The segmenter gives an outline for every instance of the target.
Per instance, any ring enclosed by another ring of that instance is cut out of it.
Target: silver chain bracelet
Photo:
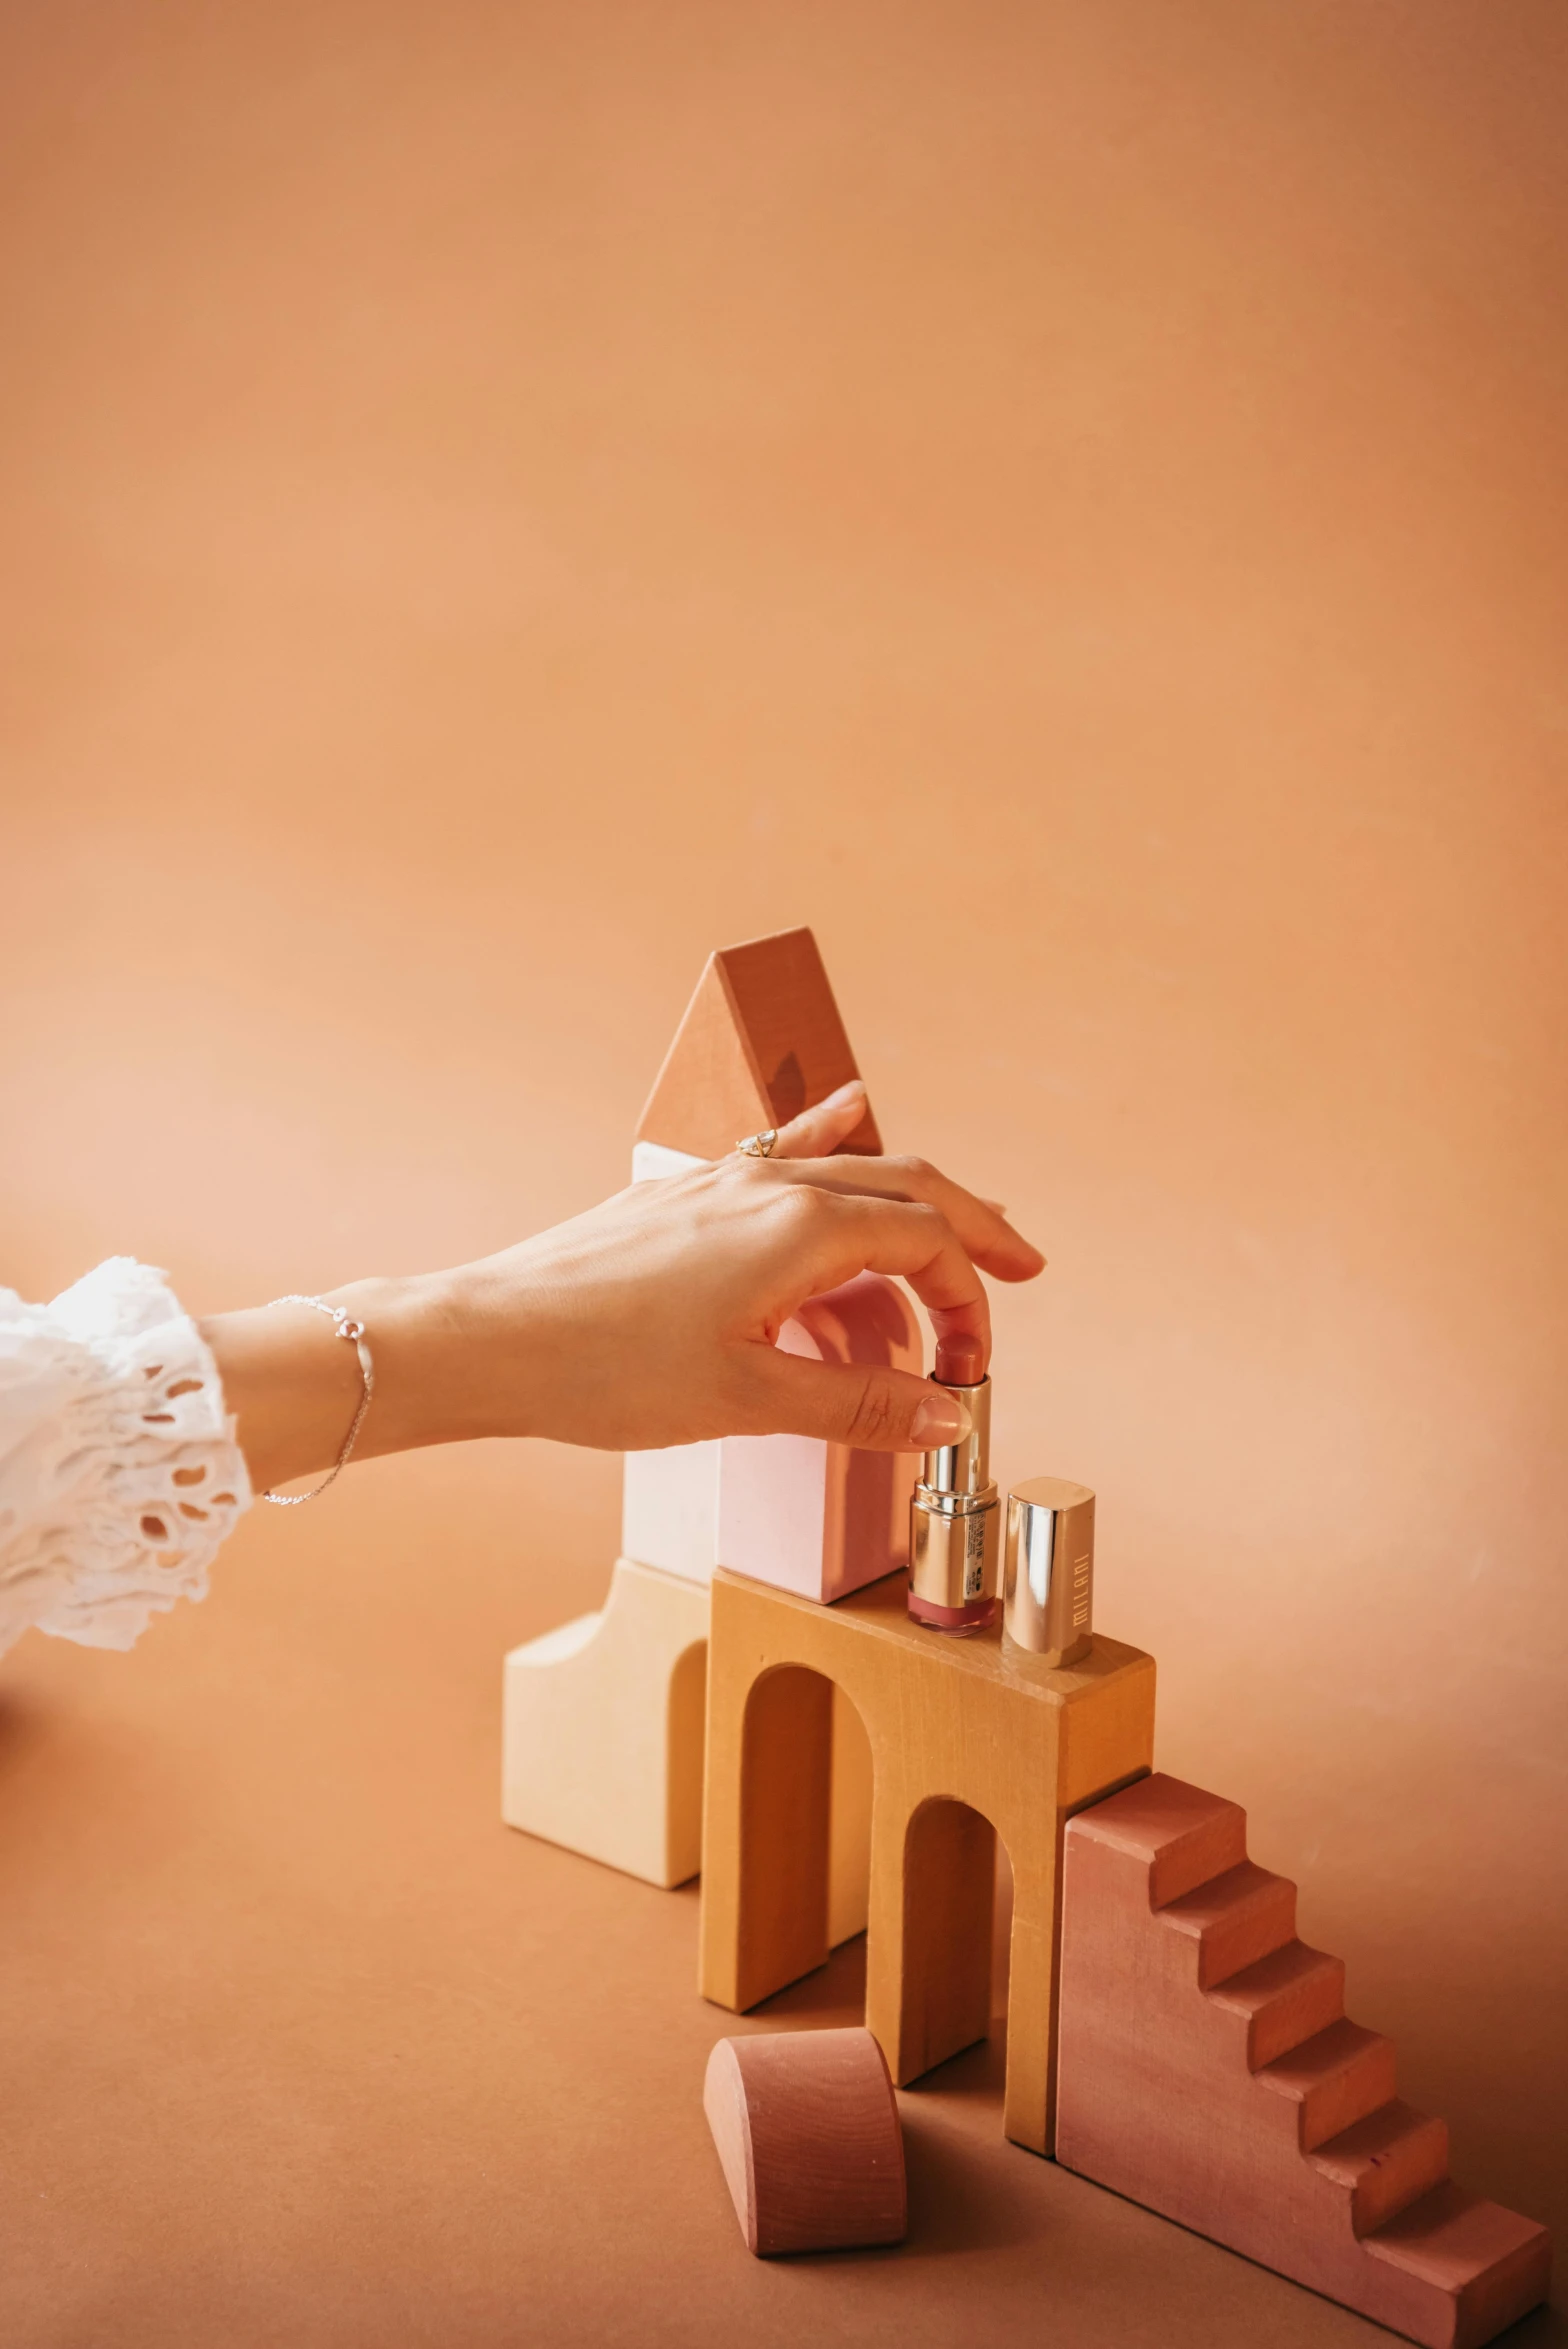
[[[335,1464],[320,1484],[303,1495],[285,1496],[268,1489],[259,1498],[276,1506],[296,1507],[320,1496],[335,1480],[348,1461],[374,1393],[374,1367],[363,1324],[351,1316],[346,1308],[331,1306],[321,1297],[292,1294],[269,1301],[270,1306],[297,1305],[309,1307],[329,1317],[335,1324],[335,1335],[356,1345],[364,1391]]]

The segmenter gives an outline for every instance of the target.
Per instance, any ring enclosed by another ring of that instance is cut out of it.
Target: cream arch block
[[[700,1870],[709,1586],[727,1540],[730,1565],[824,1599],[889,1571],[915,1462],[872,1459],[807,1439],[777,1437],[699,1443],[624,1457],[622,1544],[605,1606],[512,1651],[504,1662],[502,1816],[507,1823],[665,1888],[684,1882]],[[832,1727],[829,1842],[829,1939],[834,1946],[866,1929],[872,1788],[870,1745],[855,1708],[835,1690]],[[893,1285],[868,1276],[834,1299],[818,1301],[786,1339],[794,1351],[842,1360],[867,1335],[880,1357],[918,1368],[918,1339],[908,1302]],[[641,1139],[633,1149],[633,1181],[666,1178],[708,1163],[693,1154]],[[846,1535],[863,1561],[855,1576],[844,1571]]]
[[[504,1664],[502,1816],[506,1823],[667,1889],[688,1880],[700,1870],[709,1595],[706,1587],[624,1558],[617,1561],[606,1605],[511,1651]],[[849,1701],[835,1691],[831,1763],[829,1934],[834,1946],[865,1929],[869,1881],[871,1760],[867,1735]]]
[[[697,1874],[700,1865],[705,1677],[709,1606],[707,1588],[624,1557],[617,1561],[606,1605],[510,1652],[504,1664],[502,1814],[507,1823],[661,1886],[670,1888]]]

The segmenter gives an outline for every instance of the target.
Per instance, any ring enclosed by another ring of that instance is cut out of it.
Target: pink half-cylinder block
[[[720,1451],[717,1557],[723,1566],[806,1597],[831,1602],[908,1564],[909,1502],[919,1470],[919,1456],[856,1450],[810,1438],[787,1436],[725,1438]],[[909,1299],[899,1285],[876,1274],[868,1274],[806,1303],[779,1336],[781,1349],[809,1359],[897,1368],[919,1374],[922,1367],[920,1329]]]

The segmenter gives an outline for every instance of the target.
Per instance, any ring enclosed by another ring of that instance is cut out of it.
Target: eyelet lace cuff
[[[0,1654],[30,1626],[87,1645],[128,1650],[155,1613],[206,1594],[211,1557],[253,1497],[212,1354],[159,1271],[124,1257],[108,1260],[44,1307],[0,1289]]]

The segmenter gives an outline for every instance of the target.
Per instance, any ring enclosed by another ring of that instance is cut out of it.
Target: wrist
[[[406,1277],[374,1276],[345,1284],[325,1293],[325,1302],[346,1308],[363,1326],[374,1364],[375,1392],[356,1451],[356,1457],[371,1457],[461,1439],[474,1431],[464,1421],[461,1396],[455,1396],[445,1360],[448,1348],[446,1300],[442,1292],[443,1275]]]
[[[522,1335],[519,1284],[479,1265],[409,1278],[372,1277],[328,1291],[323,1302],[344,1308],[363,1326],[374,1369],[374,1396],[355,1444],[355,1459],[495,1435],[535,1433],[537,1414],[529,1380],[544,1349]],[[339,1343],[322,1315],[279,1307],[257,1307],[209,1318],[198,1325],[214,1356],[253,1482],[258,1491],[333,1467],[364,1390],[354,1348]]]
[[[485,1263],[425,1275],[361,1280],[331,1291],[328,1302],[346,1307],[364,1323],[375,1364],[376,1392],[355,1456],[367,1456],[502,1435],[516,1437],[536,1432],[528,1379],[534,1350],[521,1335],[517,1282],[498,1282]]]
[[[254,1489],[258,1492],[334,1467],[364,1396],[362,1371],[355,1349],[338,1342],[325,1318],[289,1301],[204,1318],[196,1325],[211,1352],[221,1381],[226,1414],[233,1420]]]

